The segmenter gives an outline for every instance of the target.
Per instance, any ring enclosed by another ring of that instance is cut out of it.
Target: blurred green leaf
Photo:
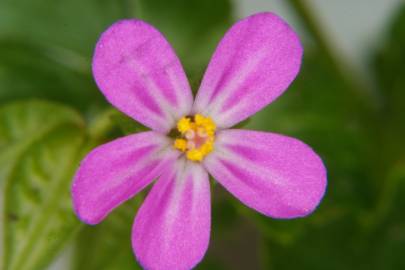
[[[102,95],[100,94],[91,78],[90,71],[90,66],[87,62],[81,63],[72,58],[68,54],[63,56],[63,60],[60,55],[55,58],[54,52],[48,48],[30,44],[23,41],[0,39],[0,103],[5,103],[12,100],[19,99],[35,98],[48,99],[66,103],[82,110],[86,109],[89,103],[103,103]],[[68,61],[79,67],[66,67]]]
[[[259,248],[256,244],[256,237],[258,234],[252,222],[239,214],[232,202],[236,199],[219,184],[211,187],[211,193],[212,204],[211,209],[211,230],[210,243],[206,254],[201,262],[197,265],[195,269],[207,269],[211,270],[234,269],[259,269],[258,254]]]
[[[383,195],[380,199],[377,210],[371,221],[372,229],[368,234],[370,238],[368,245],[373,247],[370,258],[374,258],[372,262],[376,269],[405,269],[405,262],[403,259],[403,250],[405,246],[405,217],[403,213],[405,208],[405,160],[400,163],[396,164],[388,174],[386,189],[384,190]]]
[[[116,110],[114,110],[114,112],[110,114],[111,121],[115,123],[120,129],[124,135],[127,135],[140,132],[146,131],[149,129],[148,128],[126,115]]]
[[[0,3],[0,37],[18,38],[34,44],[59,51],[61,50],[67,53],[73,58],[82,59],[89,63],[95,43],[99,35],[108,26],[117,20],[128,16],[128,4],[132,1],[120,0],[90,0],[82,1],[78,0],[62,1],[39,0],[35,1],[25,0],[2,0]]]
[[[73,213],[70,198],[70,185],[72,176],[80,158],[84,139],[83,122],[79,115],[70,109],[56,104],[38,101],[17,102],[0,108],[0,156],[1,164],[0,168],[1,180],[6,182],[4,193],[4,270],[20,270],[43,269],[60,250],[62,246],[78,227],[79,223]]]
[[[91,104],[105,104],[104,100],[92,80],[90,63],[94,47],[99,36],[107,27],[117,20],[130,17],[143,18],[151,23],[165,34],[178,52],[190,77],[194,90],[198,87],[202,73],[217,42],[231,21],[231,5],[229,0],[214,1],[180,0],[171,1],[155,0],[142,1],[128,0],[51,1],[47,0],[32,1],[28,0],[5,0],[0,2],[0,104],[11,100],[36,97],[49,99],[70,104],[84,111]]]
[[[396,109],[403,113],[405,112],[405,108],[402,106],[405,94],[403,90],[405,83],[405,71],[403,68],[405,65],[405,53],[403,49],[405,45],[405,3],[397,11],[393,19],[392,24],[387,34],[387,38],[382,48],[378,51],[375,59],[374,66],[380,89],[385,98],[388,106],[389,105],[395,106]]]
[[[152,24],[164,34],[177,52],[184,66],[194,91],[199,87],[200,80],[206,66],[217,44],[224,33],[233,21],[232,4],[230,0],[174,0],[170,1],[162,0],[137,0],[136,11],[137,17],[143,19]]]
[[[371,269],[364,266],[367,265],[367,258],[362,254],[363,250],[359,249],[356,244],[358,240],[356,233],[358,233],[353,223],[353,218],[346,217],[337,221],[333,221],[321,226],[305,226],[305,230],[291,242],[282,244],[270,239],[265,240],[267,247],[266,269],[312,269],[316,270],[327,269],[335,270],[342,269]],[[283,222],[296,223],[301,222],[299,219],[292,221],[278,221],[279,223]]]
[[[404,3],[394,18],[390,29],[387,33],[387,39],[382,47],[378,52],[374,60],[374,67],[379,88],[383,103],[382,109],[379,115],[379,119],[381,123],[380,129],[382,137],[380,146],[383,148],[380,154],[381,158],[380,162],[387,167],[401,159],[405,159],[405,145],[403,141],[405,134],[405,65],[405,5]]]
[[[369,256],[372,260],[375,269],[404,269],[403,250],[405,246],[405,219],[403,214],[405,207],[405,144],[403,143],[405,136],[405,53],[405,4],[401,5],[393,18],[386,40],[375,56],[373,65],[378,85],[378,89],[383,102],[378,118],[380,122],[379,132],[380,140],[377,146],[381,170],[381,190],[377,200],[375,210],[370,212],[365,224],[369,238],[368,245],[372,247]]]
[[[402,166],[398,166],[395,171],[391,172],[388,188],[380,201],[380,206],[375,216],[367,219],[365,224],[356,223],[358,216],[354,215],[345,215],[344,218],[327,220],[321,223],[316,222],[316,216],[290,221],[276,221],[271,224],[278,223],[300,223],[305,224],[305,230],[290,243],[281,243],[270,239],[266,240],[268,254],[267,263],[269,268],[292,269],[344,269],[374,270],[387,269],[403,269],[405,265],[403,258],[403,248],[405,244],[405,219],[403,213],[405,205],[405,171]],[[294,258],[288,261],[284,258]]]
[[[142,269],[137,263],[131,247],[131,231],[134,218],[137,211],[142,201],[142,197],[138,194],[135,198],[127,202],[116,209],[100,224],[93,227],[87,226],[79,233],[74,255],[74,259],[73,270],[113,270],[118,269],[123,270],[132,269]]]
[[[84,128],[84,123],[79,114],[68,108],[57,104],[36,100],[11,103],[0,107],[0,182],[7,180],[7,174],[11,167],[15,166],[21,156],[25,155],[30,148],[43,141],[48,134],[61,127],[68,125],[74,125],[81,128]]]
[[[99,36],[107,27],[117,20],[128,16],[130,0],[85,0],[56,1],[42,0],[35,1],[25,0],[1,0],[0,5],[0,103],[23,98],[44,98],[67,103],[84,111],[92,103],[105,103],[91,77],[91,59],[94,47]]]

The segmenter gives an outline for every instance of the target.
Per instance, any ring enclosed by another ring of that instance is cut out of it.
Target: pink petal
[[[103,33],[96,46],[93,62],[93,72],[96,82],[108,101],[120,110],[143,124],[157,131],[167,132],[181,116],[189,114],[192,103],[192,95],[190,87],[181,64],[172,48],[160,32],[145,22],[138,20],[123,20],[114,24]]]
[[[156,183],[138,212],[133,228],[132,243],[136,257],[144,268],[150,270],[174,270],[191,269],[202,259],[208,247],[210,231],[210,189],[207,171],[198,164],[180,159],[171,171],[166,171]]]
[[[318,205],[324,194],[326,186],[326,170],[321,159],[309,146],[296,139],[271,133],[242,130],[226,130],[218,133],[214,152],[205,158],[204,164],[211,175],[229,191],[245,204],[250,207],[266,215],[277,218],[291,218],[305,216],[312,212]]]
[[[296,76],[300,67],[303,50],[297,35],[282,19],[270,12],[253,15],[237,22],[226,34],[218,46],[210,62],[197,95],[193,111],[212,117],[221,128],[230,127],[245,119],[258,111],[278,97],[290,84]]]
[[[155,132],[150,131],[124,137],[98,147],[89,153],[82,162],[75,176],[72,188],[72,194],[74,207],[75,211],[81,220],[89,224],[94,224],[98,223],[114,208],[133,196],[147,185],[155,178],[159,176],[164,168],[178,156],[178,153],[167,146],[171,143],[168,138]]]

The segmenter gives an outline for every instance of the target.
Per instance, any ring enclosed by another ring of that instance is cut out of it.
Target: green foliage
[[[138,196],[115,209],[101,224],[93,227],[88,226],[78,234],[77,246],[75,250],[75,259],[72,270],[104,270],[127,269],[141,269],[137,264],[131,246],[131,231],[134,218],[137,211],[143,199],[141,195]]]
[[[110,116],[111,121],[117,125],[123,134],[127,135],[135,133],[142,132],[148,130],[148,128],[137,122],[133,120],[133,119],[118,111],[114,111]]]
[[[71,270],[88,270],[139,269],[131,249],[130,237],[133,220],[146,192],[140,194],[114,211],[98,226],[81,225],[72,211],[70,193],[72,177],[83,155],[96,145],[116,137],[142,131],[146,128],[114,109],[104,110],[106,103],[93,81],[91,74],[91,58],[97,38],[111,23],[121,18],[136,17],[150,22],[166,36],[178,54],[190,79],[193,90],[197,90],[205,68],[219,39],[234,20],[231,0],[85,0],[55,1],[1,0],[0,5],[0,185],[4,200],[3,223],[4,245],[2,257],[3,270],[38,270],[46,267],[76,232]],[[397,13],[383,45],[372,60],[380,107],[375,107],[367,89],[357,89],[333,63],[334,57],[328,56],[327,43],[315,42],[312,47],[305,46],[305,56],[300,74],[288,91],[275,102],[242,125],[248,128],[280,133],[299,138],[310,145],[321,155],[328,169],[329,186],[323,202],[314,214],[308,218],[284,221],[270,219],[256,213],[225,193],[220,185],[213,186],[212,239],[209,252],[197,269],[326,269],[405,269],[402,255],[405,245],[405,155],[405,105],[405,5]],[[311,20],[310,31],[316,30],[316,24]],[[79,109],[79,113],[65,106]],[[293,1],[299,6],[304,1]]]
[[[233,21],[232,14],[232,6],[230,0],[207,0],[203,1],[195,0],[174,0],[170,1],[162,0],[139,0],[137,5],[136,14],[141,18],[152,24],[164,34],[177,52],[189,78],[193,90],[196,91],[199,85],[202,75],[210,57],[223,34]]]
[[[50,48],[33,44],[20,40],[2,39],[0,36],[0,104],[18,99],[37,98],[48,99],[66,103],[74,106],[83,110],[91,101],[101,103],[101,96],[91,79],[89,71],[90,67],[88,63],[77,63],[67,52],[65,56],[63,51],[58,52]],[[70,65],[83,65],[83,67],[67,66],[66,60],[74,62]]]
[[[264,269],[326,269],[403,269],[404,265],[401,251],[405,246],[403,209],[405,160],[403,144],[404,132],[404,94],[405,84],[403,72],[405,64],[404,59],[405,15],[404,7],[394,22],[390,36],[382,51],[378,53],[376,64],[381,95],[385,103],[379,108],[373,108],[371,98],[359,93],[338,76],[333,67],[316,50],[306,51],[301,73],[287,93],[277,101],[253,118],[249,127],[274,131],[300,138],[313,147],[323,158],[328,169],[328,189],[322,204],[312,216],[287,222],[269,219],[240,206],[240,212],[255,221],[264,238],[267,254],[264,261]]]
[[[4,194],[4,262],[3,270],[23,270],[41,269],[48,264],[66,241],[78,227],[79,223],[72,211],[69,191],[72,176],[79,159],[84,140],[83,123],[79,115],[67,108],[47,102],[31,101],[15,103],[0,108],[0,139],[1,181],[6,183]]]
[[[231,21],[230,3],[226,1],[176,1],[169,4],[164,1],[75,1],[51,1],[5,0],[0,3],[0,104],[34,97],[62,102],[84,111],[87,117],[94,119],[86,132],[92,139],[100,140],[110,137],[111,125],[116,125],[124,135],[146,129],[118,111],[109,111],[99,116],[92,116],[92,111],[105,103],[91,77],[90,62],[94,45],[99,35],[109,25],[118,19],[134,16],[143,18],[153,23],[169,38],[185,63],[187,70],[198,84],[204,67],[218,40]],[[5,269],[39,269],[48,264],[79,225],[71,210],[69,192],[72,175],[82,154],[85,126],[79,115],[69,109],[45,102],[34,101],[3,106],[2,113],[0,167],[1,182],[7,182],[5,193],[5,230],[4,263]],[[78,241],[78,265],[99,269],[107,265],[102,260],[108,252],[125,249],[109,269],[133,268],[133,255],[129,245],[121,245],[129,241],[129,232],[136,208],[130,211],[127,206],[125,222],[121,220],[125,210],[125,205],[95,230],[87,228],[80,233],[80,239],[96,239],[97,241]],[[121,233],[121,241],[111,242],[117,235],[112,233],[117,224],[121,226],[114,231]],[[94,260],[88,260],[90,250],[96,254]],[[106,242],[114,243],[111,247],[102,248]],[[160,7],[172,11],[158,13]],[[86,140],[83,152],[87,151],[89,144]],[[41,160],[50,156],[51,160]]]
[[[0,4],[0,35],[3,37],[12,37],[22,39],[27,42],[36,44],[48,48],[56,49],[55,53],[60,52],[65,52],[70,59],[59,59],[66,63],[73,63],[69,61],[89,62],[96,41],[100,33],[114,21],[127,16],[127,1],[121,0],[92,0],[82,1],[78,0],[62,1],[58,1],[40,0],[36,1],[24,0],[2,0]]]
[[[24,155],[32,147],[39,143],[46,141],[48,134],[58,129],[67,125],[73,125],[79,128],[84,128],[84,124],[82,118],[74,111],[66,107],[55,104],[37,100],[29,101],[11,103],[0,108],[0,182],[4,182],[11,167],[15,166],[15,162]]]
[[[94,47],[98,37],[105,28],[120,18],[126,17],[127,1],[123,0],[85,0],[54,1],[44,0],[35,1],[25,0],[1,0],[0,5],[0,104],[18,98],[45,98],[65,102],[82,110],[88,109],[90,103],[104,104],[103,99],[92,80],[90,63]]]
[[[398,144],[405,136],[405,108],[404,104],[405,96],[405,54],[404,50],[405,42],[405,5],[399,9],[391,28],[387,35],[388,37],[384,45],[379,51],[374,60],[374,65],[376,77],[381,95],[382,103],[382,113],[380,116],[382,122],[384,122],[383,131],[385,150],[382,155],[390,159],[383,161],[386,164],[398,162],[399,159],[405,160],[404,151],[405,153],[405,145],[402,143]]]

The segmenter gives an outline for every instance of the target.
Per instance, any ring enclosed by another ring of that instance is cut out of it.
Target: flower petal
[[[182,116],[190,113],[192,102],[192,95],[190,87],[181,64],[172,48],[160,32],[145,22],[138,20],[123,20],[114,24],[104,32],[97,43],[93,59],[93,71],[94,77],[100,89],[108,100],[112,104],[120,110],[143,124],[157,131],[166,132],[175,125],[175,121]]]
[[[171,147],[167,147],[170,143],[168,138],[156,132],[150,131],[124,137],[98,147],[91,151],[82,162],[75,176],[72,188],[72,193],[74,208],[76,213],[83,222],[90,224],[94,224],[98,223],[114,208],[134,195],[146,186],[155,178],[159,176],[163,169],[178,156],[177,151],[173,151]]]
[[[276,218],[293,218],[307,215],[315,209],[323,196],[326,186],[326,170],[320,158],[309,146],[296,139],[271,133],[242,130],[226,130],[218,133],[214,152],[205,158],[204,164],[211,175],[236,197],[248,206],[266,215]]]
[[[236,23],[226,34],[218,46],[210,62],[197,95],[193,109],[193,113],[200,113],[213,118],[220,128],[230,127],[245,119],[258,111],[278,97],[289,85],[294,79],[299,71],[303,50],[297,35],[282,19],[270,12],[250,16]]]
[[[210,231],[210,189],[207,171],[198,164],[180,159],[172,170],[164,173],[152,188],[136,217],[133,228],[132,243],[136,257],[145,269],[154,270],[175,270],[190,269],[202,259],[208,247]]]

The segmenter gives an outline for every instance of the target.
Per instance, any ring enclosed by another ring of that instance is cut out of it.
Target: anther
[[[213,151],[215,136],[215,131],[216,127],[214,123],[211,118],[197,114],[193,116],[185,116],[180,119],[177,124],[177,129],[179,133],[179,137],[174,140],[173,146],[177,149],[184,153],[186,157],[190,160],[195,161],[202,161],[206,155]]]
[[[194,139],[195,135],[195,134],[194,130],[190,129],[191,130],[187,130],[185,134],[185,138],[188,140],[190,140]]]

